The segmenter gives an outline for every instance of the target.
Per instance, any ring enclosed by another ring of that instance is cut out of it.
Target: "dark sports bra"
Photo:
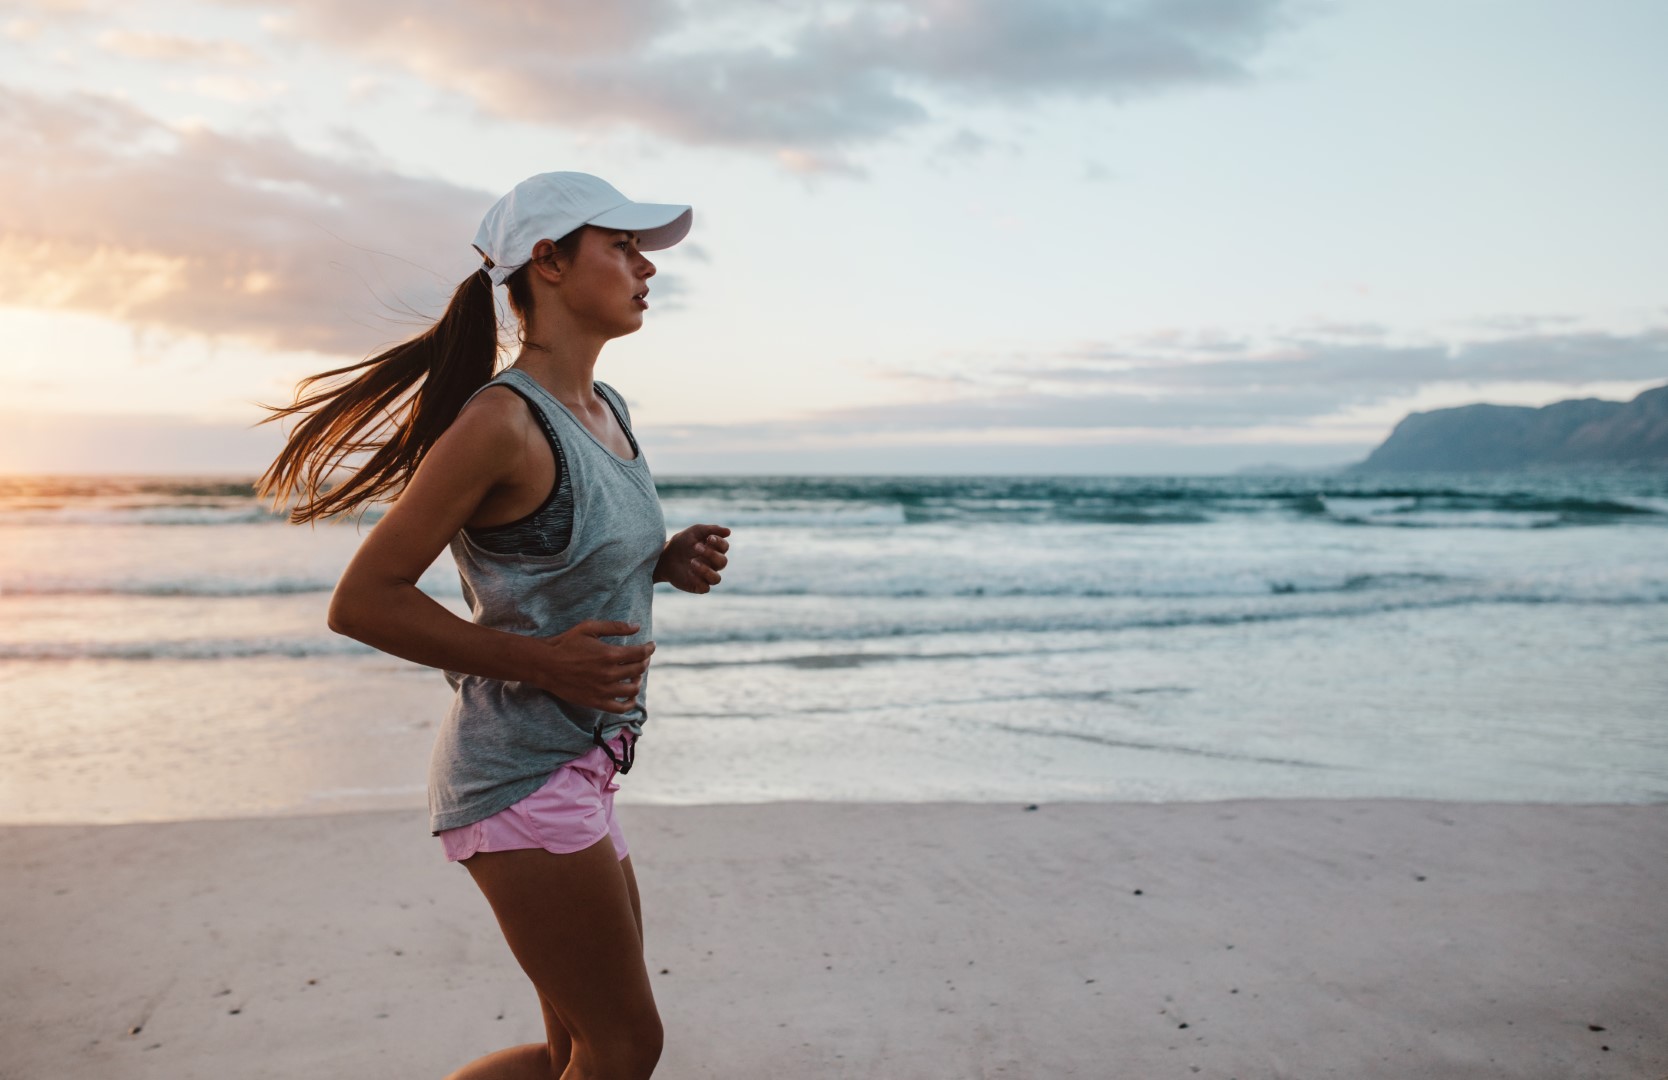
[[[464,531],[475,544],[494,554],[517,555],[555,555],[566,549],[571,541],[574,509],[572,487],[559,437],[545,414],[522,389],[506,381],[502,384],[523,398],[542,429],[553,453],[555,468],[555,477],[550,491],[543,503],[529,514],[510,522],[490,526],[476,527],[465,526]],[[625,433],[635,455],[640,451],[628,425],[606,392],[599,392]]]

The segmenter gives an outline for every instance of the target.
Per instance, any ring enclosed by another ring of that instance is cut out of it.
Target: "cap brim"
[[[585,224],[637,233],[639,250],[662,250],[675,245],[687,235],[692,224],[692,208],[686,205],[668,204],[654,204],[629,202],[590,218]]]

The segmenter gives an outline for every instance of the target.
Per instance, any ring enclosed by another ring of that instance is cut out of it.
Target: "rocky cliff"
[[[1589,399],[1564,401],[1538,408],[1481,404],[1409,414],[1368,458],[1352,467],[1353,471],[1490,471],[1548,467],[1668,468],[1668,384],[1644,392],[1630,402]]]

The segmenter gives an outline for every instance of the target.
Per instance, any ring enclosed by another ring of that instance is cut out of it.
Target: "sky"
[[[606,345],[596,372],[630,401],[636,433],[656,473],[1220,473],[1267,464],[1316,469],[1362,459],[1409,412],[1482,401],[1535,406],[1570,397],[1626,398],[1668,380],[1668,65],[1668,6],[1652,0],[917,0],[913,2],[284,0],[0,1],[0,472],[258,474],[283,438],[259,406],[288,402],[300,377],[367,357],[425,327],[479,261],[469,244],[487,207],[526,175],[564,168],[599,174],[634,199],[694,206],[690,238],[661,253],[644,329]]]

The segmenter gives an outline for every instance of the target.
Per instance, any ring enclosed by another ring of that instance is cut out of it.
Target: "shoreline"
[[[1413,799],[1242,799],[1191,803],[851,803],[813,802],[619,806],[643,895],[648,963],[668,1033],[660,1076],[1106,1077],[1591,1077],[1668,1075],[1668,804],[1443,803]],[[25,1077],[440,1076],[477,1053],[542,1036],[533,996],[465,871],[445,863],[420,811],[385,810],[153,824],[0,826],[0,913],[13,930],[0,981],[0,1075]]]
[[[686,810],[742,810],[781,806],[991,807],[1008,809],[1078,807],[1131,808],[1296,805],[1380,804],[1439,807],[1495,807],[1599,809],[1668,809],[1668,797],[1634,801],[1596,800],[1462,799],[1390,795],[1289,797],[1275,796],[1236,796],[1143,800],[1122,798],[1045,800],[927,798],[916,800],[882,799],[770,798],[705,802],[631,801],[616,795],[616,808],[628,812],[674,813]],[[427,819],[423,808],[415,805],[357,807],[281,808],[270,811],[187,818],[136,819],[116,821],[78,820],[20,820],[0,818],[0,834],[31,830],[88,830],[206,825],[224,825],[331,818],[402,817],[421,822]]]

